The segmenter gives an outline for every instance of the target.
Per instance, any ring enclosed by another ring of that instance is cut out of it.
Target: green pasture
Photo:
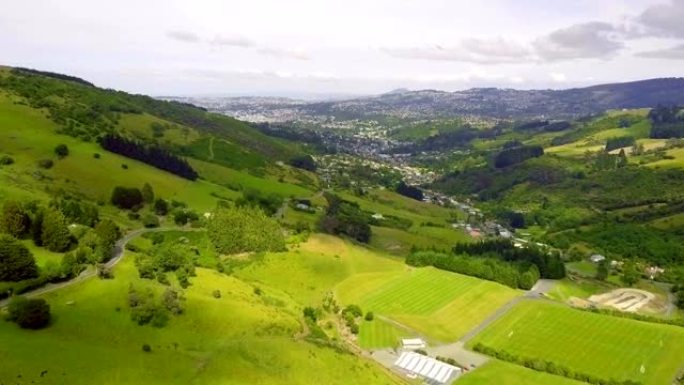
[[[537,371],[513,364],[497,360],[491,360],[484,365],[465,374],[454,383],[458,385],[490,385],[494,384],[501,385],[579,385],[585,383]]]
[[[674,326],[641,322],[629,319],[607,316],[574,309],[559,304],[525,301],[517,305],[508,313],[477,336],[470,344],[482,343],[487,346],[506,351],[524,358],[536,358],[554,362],[577,371],[608,379],[639,381],[647,385],[669,384],[684,362],[684,329]]]

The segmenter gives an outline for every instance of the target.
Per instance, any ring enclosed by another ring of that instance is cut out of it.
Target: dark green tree
[[[38,277],[38,269],[33,256],[29,250],[20,242],[16,239],[9,235],[1,234],[0,237],[0,281],[19,281],[27,279]]]
[[[154,197],[154,192],[152,187],[149,183],[145,183],[141,191],[143,199],[146,204],[152,204],[154,201],[155,195]]]
[[[15,201],[6,201],[3,206],[2,212],[2,216],[0,219],[0,231],[11,235],[15,237],[20,238],[27,234],[30,229],[31,221],[29,215],[23,208],[21,204]]]
[[[157,215],[161,215],[163,216],[167,214],[169,210],[169,206],[167,201],[161,198],[157,198],[154,202],[154,210]]]
[[[54,150],[55,154],[60,158],[63,158],[69,155],[69,151],[68,147],[64,144],[60,144],[56,146]]]
[[[603,281],[607,279],[609,274],[609,263],[607,259],[604,259],[598,263],[596,277],[596,279]]]
[[[49,208],[45,210],[42,226],[42,230],[41,239],[43,244],[48,250],[56,252],[63,252],[68,248],[71,242],[71,236],[64,216],[60,211],[53,208]]]
[[[628,261],[624,263],[622,275],[620,277],[621,282],[630,287],[637,283],[641,277],[641,273],[639,272],[638,265],[633,261]]]

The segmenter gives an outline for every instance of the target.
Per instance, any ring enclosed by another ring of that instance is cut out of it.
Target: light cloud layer
[[[684,74],[679,65],[684,59],[684,0],[585,0],[549,2],[545,0],[494,0],[467,3],[445,0],[400,1],[392,0],[288,0],[253,0],[248,2],[163,0],[100,2],[81,0],[31,0],[4,4],[0,17],[1,64],[31,67],[81,76],[102,86],[150,94],[199,94],[206,93],[247,94],[320,92],[375,93],[399,87],[453,89],[487,86],[526,88],[559,88]]]

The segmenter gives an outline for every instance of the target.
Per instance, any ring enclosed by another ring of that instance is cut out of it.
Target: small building
[[[383,220],[384,218],[384,216],[383,215],[379,213],[376,213],[372,215],[372,218],[378,220]]]
[[[410,378],[414,378],[419,376],[429,384],[445,384],[450,382],[462,373],[462,369],[448,364],[430,357],[413,352],[403,352],[393,365],[402,371]]]
[[[596,263],[603,262],[601,261],[605,260],[605,256],[598,254],[593,254],[592,256],[591,254],[590,260],[591,262]]]
[[[418,349],[422,349],[426,348],[427,345],[425,341],[420,338],[406,338],[401,340],[402,346],[403,349],[412,350]]]

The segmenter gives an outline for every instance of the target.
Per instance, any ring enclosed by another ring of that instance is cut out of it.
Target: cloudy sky
[[[0,15],[0,64],[29,67],[78,75],[105,87],[155,95],[284,95],[381,93],[395,88],[456,90],[484,86],[523,88],[564,88],[600,83],[684,75],[684,0],[487,0],[479,1],[439,0],[222,0],[128,0],[106,1],[78,0],[25,0],[4,2]]]

